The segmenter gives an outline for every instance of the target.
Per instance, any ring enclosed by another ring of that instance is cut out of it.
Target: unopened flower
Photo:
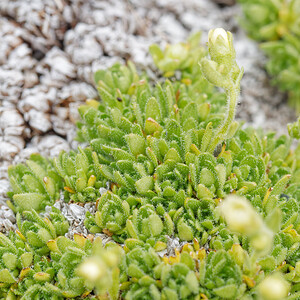
[[[256,235],[251,238],[251,244],[254,249],[258,252],[261,254],[259,255],[267,254],[271,248],[273,244],[273,232],[264,225],[258,232]]]
[[[230,33],[228,33],[222,28],[217,28],[209,31],[208,40],[209,52],[213,60],[218,61],[218,59],[222,57],[231,56],[232,48],[230,44],[231,44],[229,37],[230,37]]]
[[[250,243],[253,249],[257,255],[261,257],[267,254],[271,249],[273,245],[273,232],[268,228],[259,214],[255,210],[251,205],[249,201],[245,198],[233,195],[229,195],[221,205],[220,209],[222,214],[223,215],[230,230],[248,236],[250,239]]]
[[[262,220],[254,209],[246,199],[244,198],[233,195],[229,195],[224,201],[221,205],[221,212],[225,219],[227,223],[229,228],[233,231],[240,233],[249,235],[255,233],[263,224]]]
[[[101,264],[102,263],[98,260],[92,258],[87,260],[80,266],[80,267],[78,271],[81,276],[92,282],[95,282],[101,278],[105,273],[105,265]]]
[[[209,31],[209,33],[208,37],[209,43],[214,44],[219,43],[223,43],[225,47],[226,46],[229,47],[229,44],[227,32],[222,28],[217,28]]]
[[[283,277],[278,274],[276,274],[268,277],[263,280],[259,286],[259,291],[261,295],[264,300],[277,300],[284,299],[286,298],[288,294],[290,289],[290,285],[288,283]]]

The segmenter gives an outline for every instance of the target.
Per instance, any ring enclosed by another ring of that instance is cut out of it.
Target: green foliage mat
[[[8,171],[12,189],[8,205],[16,212],[18,231],[0,235],[0,296],[4,299],[156,299],[300,299],[300,219],[299,210],[300,188],[300,146],[291,151],[291,138],[246,128],[234,120],[235,112],[243,70],[237,66],[231,33],[219,28],[209,32],[208,51],[211,59],[206,57],[207,50],[199,45],[200,33],[193,34],[187,42],[168,46],[163,50],[156,45],[150,47],[154,62],[164,76],[156,84],[150,82],[146,75],[139,75],[131,61],[126,66],[117,64],[107,70],[100,70],[94,74],[101,101],[91,99],[78,109],[82,119],[78,124],[77,139],[89,146],[67,153],[63,152],[55,159],[48,159],[34,153],[25,164],[11,166]],[[85,226],[91,234],[87,238],[76,233],[72,241],[64,236],[69,226],[63,214],[54,207],[45,215],[45,206],[52,206],[62,193],[66,202],[78,203],[95,202],[96,214],[86,213]],[[177,237],[185,243],[181,250],[168,248],[169,241]],[[107,233],[114,241],[103,245],[96,233]],[[164,251],[175,251],[173,255],[163,255]],[[108,186],[109,190],[100,194],[101,188]],[[291,131],[298,131],[295,124]],[[223,89],[221,94],[215,87]]]

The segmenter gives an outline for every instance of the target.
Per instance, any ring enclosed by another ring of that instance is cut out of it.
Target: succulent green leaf
[[[5,283],[14,283],[16,281],[9,271],[7,269],[4,269],[0,270],[0,282]]]
[[[125,136],[126,141],[130,151],[134,156],[138,156],[140,154],[145,154],[146,149],[146,145],[145,140],[144,138],[136,134],[130,134]]]
[[[22,211],[27,210],[34,209],[38,211],[42,209],[45,205],[46,196],[41,194],[35,193],[27,193],[25,194],[15,194],[13,197],[13,201],[15,202],[21,212]]]
[[[153,189],[154,185],[153,177],[148,176],[140,179],[135,183],[135,185],[137,192],[141,195],[146,195],[148,191],[151,191]]]

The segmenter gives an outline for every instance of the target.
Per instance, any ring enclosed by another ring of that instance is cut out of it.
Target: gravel
[[[221,27],[233,31],[238,62],[245,70],[240,97],[241,103],[237,110],[237,118],[247,120],[245,124],[286,133],[286,123],[296,119],[294,113],[286,104],[286,96],[270,85],[270,80],[263,68],[266,59],[255,42],[250,40],[238,26],[237,18],[240,14],[240,8],[236,5],[222,8],[209,0],[23,0],[5,0],[0,2],[0,232],[14,227],[13,214],[5,204],[9,187],[7,176],[7,167],[11,164],[25,161],[31,153],[38,152],[48,156],[55,156],[62,150],[68,150],[77,146],[73,139],[75,135],[75,123],[78,118],[77,107],[87,99],[97,97],[97,92],[93,84],[93,72],[100,68],[106,68],[118,61],[123,62],[130,59],[136,63],[139,69],[155,69],[147,48],[153,43],[158,43],[163,46],[167,43],[173,43],[185,40],[190,32],[202,30],[204,43],[210,28]],[[72,222],[71,235],[82,225],[82,218]],[[73,204],[69,205],[60,201],[58,205],[67,210],[77,210]],[[83,217],[83,210],[92,208],[81,207],[79,215]]]
[[[82,234],[86,236],[88,235],[88,231],[84,226],[84,221],[86,212],[89,211],[93,214],[96,212],[95,203],[87,203],[83,206],[78,205],[73,203],[72,204],[68,204],[64,202],[63,198],[62,198],[54,204],[54,207],[58,208],[62,213],[66,219],[69,223],[70,227],[68,232],[65,236],[72,239],[75,233],[80,234]],[[46,209],[46,213],[50,213],[51,211],[51,206],[47,206]]]

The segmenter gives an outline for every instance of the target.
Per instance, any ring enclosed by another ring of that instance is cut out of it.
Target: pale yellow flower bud
[[[106,269],[105,265],[101,265],[98,260],[92,259],[88,259],[80,266],[78,271],[80,275],[92,282],[95,282],[101,278],[104,274],[104,272],[102,272]]]
[[[208,40],[209,38],[209,43],[213,44],[213,45],[217,43],[222,43],[224,46],[229,47],[229,42],[227,32],[222,28],[217,28],[209,31]]]
[[[273,245],[273,232],[265,226],[263,226],[253,238],[252,236],[251,243],[252,247],[258,252],[262,255],[263,254],[267,254]]]
[[[260,228],[264,225],[260,217],[251,205],[247,199],[233,195],[229,195],[223,202],[220,207],[222,215],[223,215],[231,231],[249,235],[255,233]]]
[[[234,67],[235,53],[232,43],[232,36],[230,32],[226,32],[223,28],[218,28],[216,29],[210,30],[208,39],[208,43],[209,53],[212,60],[218,63],[219,67],[219,72],[223,75],[228,74],[230,70]]]
[[[268,277],[263,280],[259,286],[259,291],[261,295],[264,300],[278,300],[285,299],[288,295],[290,289],[290,285],[288,283],[281,275],[277,274]]]
[[[253,249],[259,256],[263,256],[267,254],[271,249],[273,245],[273,233],[266,225],[263,221],[262,217],[258,214],[249,201],[245,198],[234,195],[229,195],[223,202],[220,207],[221,211],[230,230],[248,236],[250,239],[250,243]]]

